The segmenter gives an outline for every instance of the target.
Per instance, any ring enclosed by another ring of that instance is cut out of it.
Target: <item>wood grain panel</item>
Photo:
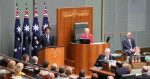
[[[39,62],[40,64],[45,60],[49,62],[49,68],[51,64],[55,63],[59,66],[65,65],[64,64],[64,47],[57,47],[55,48],[46,48],[39,51],[38,54]]]
[[[74,65],[75,69],[75,73],[78,74],[81,69],[87,70],[86,71],[87,75],[91,74],[90,73],[89,69],[91,66],[92,68],[95,63],[99,55],[103,53],[105,48],[108,48],[106,47],[110,45],[106,44],[71,44],[71,48],[70,51],[71,49],[70,57],[71,55],[70,59],[72,62],[73,60],[75,64]],[[70,65],[73,63],[68,64]]]
[[[57,46],[65,46],[65,59],[68,59],[68,56],[71,56],[69,55],[70,53],[70,42],[72,42],[74,34],[73,36],[73,33],[74,23],[81,22],[88,22],[91,35],[92,33],[93,35],[93,8],[91,7],[80,7],[76,8],[58,8],[57,11]]]

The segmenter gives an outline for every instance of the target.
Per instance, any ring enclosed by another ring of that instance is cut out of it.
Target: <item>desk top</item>
[[[91,67],[89,70],[92,72],[99,73],[97,74],[102,74],[110,76],[115,76],[115,73],[110,72],[105,70],[102,70],[96,67]]]

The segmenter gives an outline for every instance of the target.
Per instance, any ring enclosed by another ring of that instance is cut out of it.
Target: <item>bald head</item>
[[[107,79],[114,79],[114,77],[112,76],[108,76]]]
[[[131,32],[127,32],[127,38],[130,39],[132,38],[132,33]]]
[[[105,51],[105,53],[104,53],[106,56],[110,55],[111,49],[110,48],[106,48]]]

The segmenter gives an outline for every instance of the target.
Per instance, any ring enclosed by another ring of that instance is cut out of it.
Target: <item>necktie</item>
[[[132,49],[131,39],[128,40],[131,48]]]

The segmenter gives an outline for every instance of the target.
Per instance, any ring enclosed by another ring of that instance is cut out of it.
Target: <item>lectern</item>
[[[49,68],[52,63],[56,63],[59,67],[60,66],[64,65],[64,47],[46,47],[46,48],[39,50],[38,55],[39,60],[39,64],[40,64],[45,60],[49,62]]]
[[[86,74],[88,75],[91,74],[89,70],[89,68],[93,67],[94,63],[95,65],[96,60],[100,54],[102,54],[104,52],[105,48],[109,47],[109,44],[107,43],[95,43],[91,44],[71,44],[70,47],[70,53],[67,53],[68,62],[66,63],[69,65],[75,67],[75,72],[77,75],[80,71],[82,69],[86,70]]]

